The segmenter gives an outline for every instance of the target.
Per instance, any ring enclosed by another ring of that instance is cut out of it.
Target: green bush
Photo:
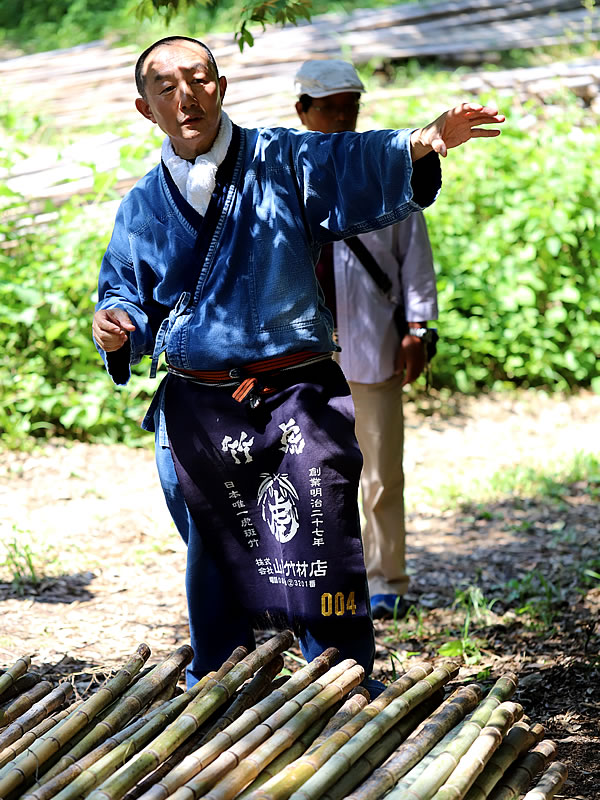
[[[115,209],[109,213],[76,197],[58,209],[47,206],[52,218],[43,225],[22,217],[23,203],[4,186],[0,190],[0,198],[3,202],[3,217],[0,228],[0,428],[5,446],[20,447],[31,437],[58,435],[99,440],[133,440],[139,438],[139,423],[151,396],[151,387],[140,376],[133,381],[130,389],[117,390],[107,376],[91,338],[91,324],[94,308],[98,268],[109,237]]]
[[[179,0],[177,13],[171,15],[167,23],[167,4],[158,2],[162,12],[157,12],[150,0],[3,0],[0,4],[0,38],[12,43],[28,52],[70,47],[106,37],[145,47],[152,41],[163,36],[181,33],[201,38],[215,32],[228,34],[237,29],[247,4],[244,0]],[[313,0],[311,14],[316,15],[328,12],[348,12],[356,8],[365,8],[365,0]],[[368,0],[368,7],[385,6],[388,0]],[[251,24],[253,33],[261,32],[260,24]],[[139,9],[145,9],[145,16],[140,20]],[[274,12],[276,4],[270,3]]]
[[[504,387],[541,387],[562,391],[591,386],[600,390],[596,364],[600,329],[600,204],[596,187],[600,184],[600,138],[596,130],[572,127],[573,109],[567,108],[552,119],[536,122],[532,130],[521,130],[523,119],[511,114],[500,139],[472,143],[451,153],[443,164],[444,188],[427,216],[438,275],[441,341],[434,365],[434,384],[465,392]],[[111,196],[115,175],[98,175],[89,197],[76,197],[61,207],[44,209],[54,217],[45,225],[23,224],[24,202],[4,185],[0,190],[3,213],[0,223],[0,420],[5,445],[21,446],[35,436],[63,435],[94,440],[148,441],[138,427],[157,382],[147,379],[148,361],[143,362],[127,388],[116,389],[107,376],[90,337],[98,268],[112,228],[115,206],[99,202]],[[149,138],[148,143],[124,150],[120,165],[136,176],[145,172],[144,158],[157,142]],[[9,145],[0,157],[0,165],[10,170],[17,148]],[[414,108],[404,119],[431,119],[431,110],[419,116]]]
[[[434,385],[471,392],[484,388],[537,387],[563,391],[592,386],[600,390],[597,367],[600,333],[600,203],[597,187],[600,183],[600,137],[597,130],[571,126],[577,111],[569,106],[548,120],[527,118],[532,129],[519,129],[527,121],[521,113],[509,113],[500,138],[473,142],[449,155],[442,165],[444,186],[437,201],[426,213],[438,279],[441,337],[433,370]]]

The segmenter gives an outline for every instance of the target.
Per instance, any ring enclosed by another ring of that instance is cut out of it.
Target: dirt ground
[[[529,497],[517,491],[495,500],[485,492],[521,467],[558,469],[578,453],[599,454],[597,429],[600,397],[585,393],[566,400],[529,392],[448,403],[434,397],[417,407],[413,401],[406,403],[406,456],[409,553],[412,610],[404,621],[377,622],[376,676],[388,681],[412,659],[440,659],[439,647],[446,642],[467,656],[455,684],[480,680],[486,687],[505,671],[514,670],[519,676],[518,700],[531,720],[545,725],[546,737],[558,742],[558,758],[569,765],[570,778],[558,797],[600,799],[600,580],[581,571],[587,565],[594,574],[600,573],[600,475],[584,475],[573,483],[548,482],[543,493]],[[150,450],[114,446],[54,443],[33,454],[3,453],[0,470],[0,666],[10,665],[19,655],[32,654],[35,668],[51,677],[74,676],[85,683],[119,665],[142,642],[148,643],[156,660],[188,640],[183,581],[184,549],[163,505]],[[11,579],[28,554],[39,583],[17,585]],[[469,619],[464,615],[469,586],[472,599]]]

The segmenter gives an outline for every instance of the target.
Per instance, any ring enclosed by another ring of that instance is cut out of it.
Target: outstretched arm
[[[499,136],[500,132],[497,128],[491,129],[476,127],[485,124],[504,122],[506,116],[499,114],[497,108],[471,103],[462,103],[439,116],[436,120],[423,128],[413,131],[410,138],[412,160],[416,161],[433,151],[444,157],[449,149],[457,147],[474,138]]]

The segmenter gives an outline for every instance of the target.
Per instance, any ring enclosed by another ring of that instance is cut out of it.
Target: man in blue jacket
[[[101,268],[93,336],[114,382],[127,383],[131,365],[150,355],[152,376],[164,351],[168,370],[142,425],[155,433],[157,467],[169,510],[188,547],[186,582],[193,660],[187,672],[190,684],[220,665],[237,644],[254,645],[254,627],[293,625],[308,661],[331,645],[357,660],[370,675],[374,658],[374,640],[357,510],[357,492],[362,460],[353,431],[353,408],[347,383],[333,359],[332,319],[319,293],[313,268],[323,244],[395,222],[433,202],[440,185],[438,154],[478,136],[498,135],[476,126],[505,119],[494,110],[464,103],[422,129],[327,136],[284,129],[247,130],[234,125],[221,108],[227,85],[206,45],[186,37],[168,37],[148,47],[136,62],[137,110],[166,133],[161,160],[123,199]]]

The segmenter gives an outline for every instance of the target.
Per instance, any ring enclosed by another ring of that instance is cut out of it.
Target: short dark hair
[[[188,41],[196,44],[206,51],[209,62],[214,70],[217,81],[219,74],[216,61],[210,49],[201,41],[193,38],[181,35],[176,35],[163,38],[155,42],[145,49],[139,57],[136,63],[135,70],[135,80],[137,90],[140,96],[145,98],[145,83],[143,74],[143,70],[145,62],[150,53],[159,47],[166,45],[169,46],[178,41]]]
[[[303,94],[299,96],[299,101],[302,107],[302,112],[307,112],[313,103],[313,98],[307,94]]]

